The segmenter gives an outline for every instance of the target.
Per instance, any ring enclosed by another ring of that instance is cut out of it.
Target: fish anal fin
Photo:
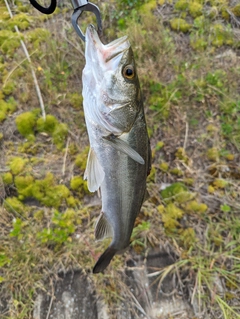
[[[116,254],[117,250],[113,248],[110,245],[100,257],[95,265],[93,269],[93,273],[96,273],[103,272],[107,266],[108,266],[115,254]]]
[[[92,148],[90,148],[88,156],[87,164],[86,169],[84,175],[84,179],[87,179],[87,182],[88,188],[90,192],[94,192],[98,190],[102,183],[104,179],[105,174],[103,169],[98,160],[96,154]]]
[[[108,221],[107,220],[105,215],[102,211],[96,223],[95,228],[95,239],[97,240],[101,240],[105,238],[112,237],[112,228]]]

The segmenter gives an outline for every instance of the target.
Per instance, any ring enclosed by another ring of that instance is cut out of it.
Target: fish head
[[[86,34],[86,66],[84,70],[85,75],[88,75],[88,80],[91,84],[92,90],[96,91],[96,96],[98,101],[97,106],[99,114],[102,116],[102,123],[108,123],[112,133],[114,129],[119,132],[128,132],[131,128],[135,120],[140,108],[141,94],[133,52],[129,42],[126,36],[118,39],[106,45],[102,43],[93,25],[89,25]]]

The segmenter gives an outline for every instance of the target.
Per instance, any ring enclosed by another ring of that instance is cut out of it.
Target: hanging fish
[[[106,250],[100,257],[93,269],[93,273],[102,272],[109,264],[114,255],[128,247],[135,220],[141,208],[146,192],[146,179],[151,167],[151,153],[143,106],[143,102],[132,49],[126,36],[116,40],[106,45],[102,43],[94,26],[89,25],[86,32],[86,47],[85,51],[86,63],[83,73],[83,102],[86,124],[90,142],[90,149],[84,178],[87,179],[89,191],[94,192],[100,189],[102,200],[102,210],[95,227],[95,236],[97,241],[107,237],[112,237],[112,242]]]

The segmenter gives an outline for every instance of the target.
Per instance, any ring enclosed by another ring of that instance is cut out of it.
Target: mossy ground
[[[240,82],[239,53],[240,45],[237,29],[239,25],[239,5],[233,1],[163,1],[140,1],[98,2],[104,17],[104,41],[108,42],[124,34],[128,34],[135,54],[144,100],[153,156],[153,167],[148,182],[150,197],[144,204],[132,235],[131,254],[144,254],[149,249],[168,245],[177,257],[176,266],[182,286],[184,292],[198,308],[199,313],[207,313],[212,318],[239,319],[240,227],[239,185],[240,175],[240,124],[239,120],[240,104]],[[83,115],[81,89],[81,74],[84,63],[84,45],[74,32],[70,23],[71,7],[62,9],[52,16],[45,17],[20,1],[16,3],[16,18],[10,21],[4,2],[0,0],[0,85],[0,191],[1,196],[0,219],[0,243],[1,290],[14,301],[6,318],[30,318],[33,300],[37,289],[51,276],[61,270],[80,267],[89,271],[103,248],[102,244],[94,242],[93,225],[101,207],[91,207],[91,197],[82,178],[86,163],[88,148],[88,140]],[[115,291],[119,286],[116,279],[124,267],[124,256],[115,257],[104,276],[100,275],[98,279],[101,283],[100,291],[110,302],[117,299]],[[36,94],[30,68],[21,49],[19,37],[14,30],[14,23],[18,26],[31,54],[32,63],[38,78],[43,96],[47,117],[44,123]],[[90,21],[88,17],[81,22],[84,28]],[[222,281],[223,291],[215,284]]]

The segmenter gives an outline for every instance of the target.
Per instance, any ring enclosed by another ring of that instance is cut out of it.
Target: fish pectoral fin
[[[94,192],[98,190],[102,183],[104,179],[105,175],[104,171],[97,158],[96,154],[92,148],[91,147],[88,156],[87,164],[86,169],[84,175],[84,179],[87,179],[87,182],[88,188],[90,192]]]
[[[112,237],[112,228],[108,221],[107,220],[105,215],[102,211],[96,223],[95,228],[95,239],[98,240],[102,240],[105,238]]]
[[[111,135],[110,137],[103,137],[104,141],[108,144],[115,148],[115,149],[124,153],[137,162],[143,165],[145,162],[141,155],[136,152],[128,143],[121,139],[117,137],[114,137],[114,139]]]

